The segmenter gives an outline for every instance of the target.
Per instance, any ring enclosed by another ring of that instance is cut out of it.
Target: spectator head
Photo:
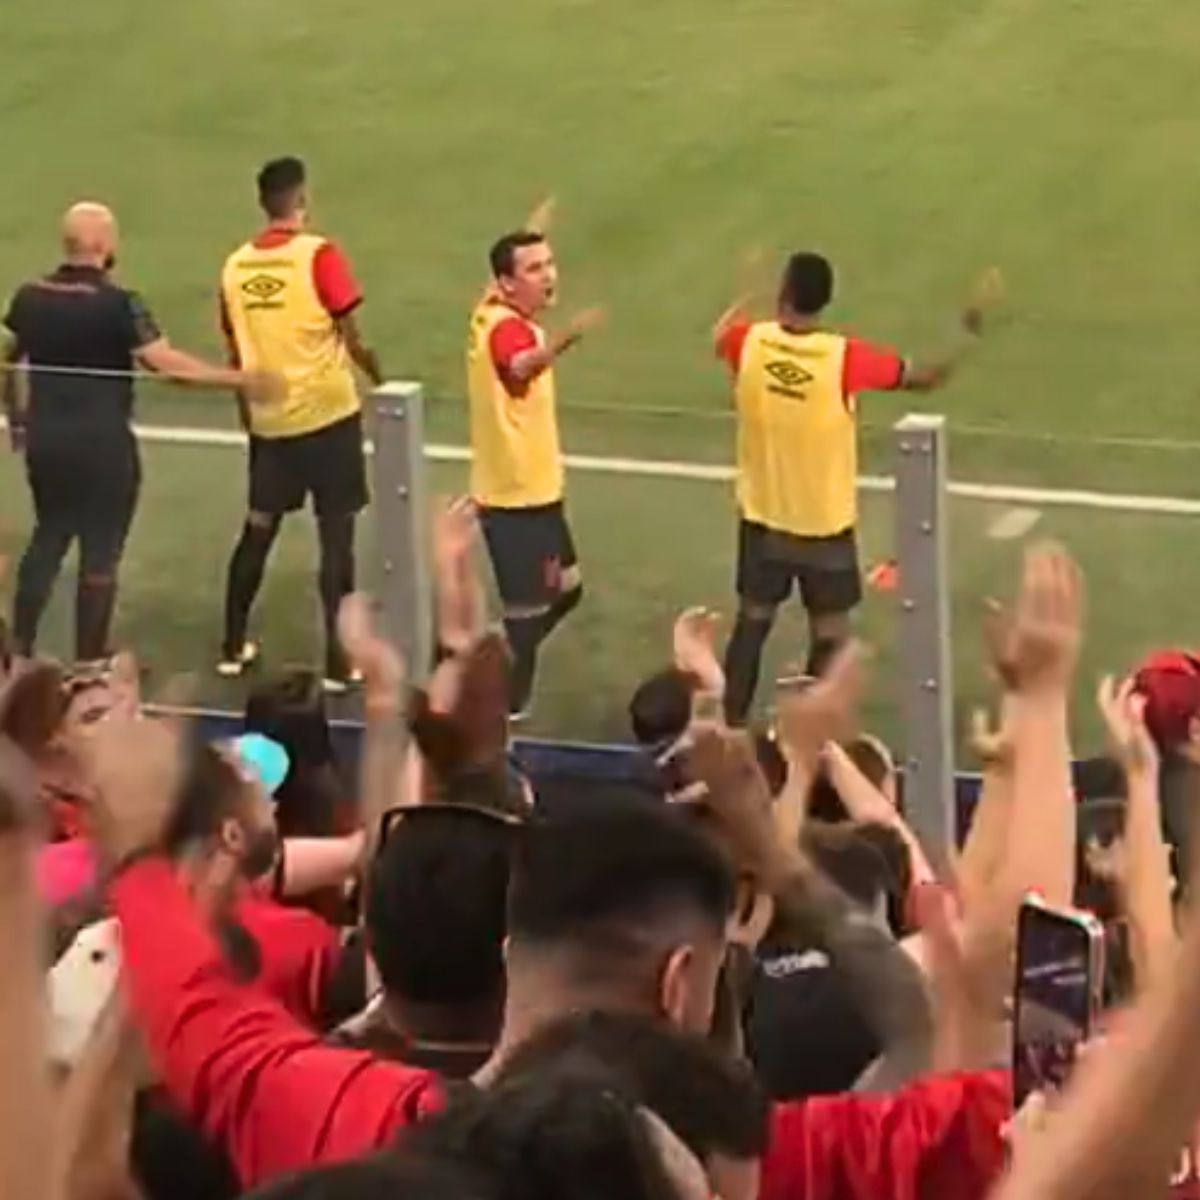
[[[863,776],[895,807],[899,800],[896,771],[890,751],[880,740],[869,734],[860,734],[841,747]],[[849,820],[849,814],[827,771],[821,766],[814,780],[809,801],[809,815],[818,821],[836,823]]]
[[[811,252],[799,252],[792,255],[787,262],[780,285],[779,306],[782,313],[802,317],[816,317],[827,307],[833,297],[834,285],[834,271],[828,260],[819,254]]]
[[[655,1113],[702,1163],[716,1193],[724,1200],[754,1200],[758,1193],[760,1160],[766,1148],[768,1117],[767,1099],[752,1070],[743,1060],[732,1057],[708,1039],[678,1030],[645,1016],[592,1011],[562,1020],[535,1034],[505,1061],[499,1079],[506,1081],[544,1069],[547,1063],[591,1065],[609,1068],[636,1102]]]
[[[628,707],[633,736],[639,745],[650,748],[664,748],[677,740],[685,731],[692,718],[694,696],[699,686],[699,681],[694,674],[675,668],[668,668],[649,677],[636,690]]]
[[[97,663],[81,664],[64,672],[62,682],[65,704],[60,731],[61,738],[68,747],[77,750],[85,748],[98,724],[114,712],[124,715],[135,715],[141,707],[140,682],[137,662],[130,654],[122,653]]]
[[[557,282],[557,268],[552,250],[546,238],[540,233],[523,230],[505,234],[494,243],[489,253],[489,261],[493,277],[502,298],[519,311],[530,316],[553,304],[556,298]]]
[[[218,885],[232,883],[236,878],[255,879],[265,875],[275,863],[280,843],[274,822],[274,804],[270,794],[286,769],[286,753],[275,743],[259,735],[246,735],[232,742],[213,745],[197,741],[191,748],[179,793],[164,841],[167,854],[205,872],[205,877]]]
[[[0,736],[8,739],[31,759],[37,759],[48,749],[61,728],[67,705],[63,671],[56,663],[36,662],[17,671],[0,697]]]
[[[308,206],[306,191],[306,169],[302,160],[291,155],[268,161],[257,174],[257,186],[259,203],[267,217],[273,221],[303,218]]]
[[[905,843],[893,829],[882,824],[848,822],[832,825],[817,821],[806,823],[801,842],[819,868],[865,911],[880,913],[889,900],[904,900],[911,885],[911,861]]]
[[[1134,672],[1136,689],[1146,698],[1145,718],[1147,727],[1158,746],[1164,752],[1180,751],[1190,743],[1200,741],[1200,658],[1182,651],[1164,651],[1151,654]]]
[[[348,831],[353,823],[342,815],[343,790],[339,781],[321,684],[316,675],[306,670],[289,672],[265,681],[251,691],[247,699],[244,724],[247,731],[260,733],[284,747],[290,762],[288,774],[276,795],[276,818],[281,837],[330,836]]]
[[[527,782],[511,765],[508,756],[510,665],[507,643],[500,634],[488,634],[478,639],[451,663],[441,664],[439,672],[450,672],[428,690],[415,688],[411,691],[408,718],[409,730],[422,756],[422,797],[439,802],[454,802],[459,794],[475,792],[490,786],[493,791],[493,807],[524,817],[532,807],[532,793]]]
[[[508,1004],[505,1039],[515,1044],[549,1015],[584,1008],[616,1009],[663,1017],[685,1028],[707,1032],[712,1020],[715,985],[726,943],[726,926],[733,904],[733,880],[722,853],[675,811],[653,805],[621,805],[531,826],[516,851],[508,907]]]
[[[485,1089],[461,1093],[441,1116],[422,1123],[406,1135],[403,1151],[471,1165],[484,1176],[501,1200],[706,1200],[711,1196],[701,1165],[661,1118],[640,1103],[617,1071],[593,1061],[570,1060],[545,1062],[539,1069],[502,1079]]]
[[[64,215],[62,222],[62,237],[65,261],[77,265],[85,265],[108,270],[115,265],[119,239],[118,225],[114,213],[105,205],[92,201],[81,201],[72,205]]]
[[[453,1161],[449,1156],[435,1157],[391,1150],[365,1159],[300,1173],[255,1192],[256,1200],[502,1200],[481,1172],[466,1163]]]
[[[522,829],[517,824],[478,807],[425,805],[407,809],[390,825],[368,880],[365,919],[369,945],[395,1022],[407,1032],[424,1038],[490,1040],[497,1034],[504,996],[505,905],[513,846]]]

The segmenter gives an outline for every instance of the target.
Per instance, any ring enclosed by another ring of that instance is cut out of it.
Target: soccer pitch
[[[179,0],[174,5],[48,0],[10,13],[0,64],[9,179],[0,211],[0,283],[5,289],[53,262],[58,211],[85,194],[111,202],[124,222],[121,267],[179,344],[217,354],[214,292],[219,261],[254,225],[251,176],[263,158],[290,151],[310,160],[319,224],[348,250],[369,295],[362,319],[392,375],[422,378],[432,396],[431,437],[462,441],[462,338],[489,241],[550,190],[560,198],[556,238],[567,309],[599,300],[610,307],[611,325],[564,361],[560,382],[565,440],[573,452],[723,462],[731,455],[726,381],[707,351],[707,326],[730,297],[737,259],[755,244],[771,259],[798,245],[824,249],[840,267],[837,322],[915,353],[938,347],[962,288],[982,265],[1003,267],[1011,308],[976,358],[936,405],[950,414],[955,478],[1195,496],[1200,438],[1193,326],[1200,313],[1200,281],[1190,251],[1200,178],[1194,86],[1200,19],[1188,6],[1111,0],[1046,5],[1027,0],[844,0],[820,7],[789,0],[657,0],[650,6],[611,0],[414,1],[400,9],[370,0]],[[733,534],[729,491],[720,485],[575,475],[570,485],[588,581],[587,609],[549,647],[540,731],[591,736],[622,732],[620,706],[639,669],[660,660],[673,607],[691,601],[730,606]],[[146,493],[125,578],[122,620],[162,669],[208,664],[215,641],[222,575],[243,492],[236,452],[157,448],[148,452]],[[1066,538],[1092,574],[1091,668],[1122,665],[1147,645],[1194,637],[1195,519],[1047,510],[1037,528]],[[954,504],[955,595],[962,706],[980,689],[971,624],[980,596],[1005,586],[1018,546],[988,537],[997,509]],[[306,540],[297,525],[272,577],[263,620],[273,657],[297,658],[313,635]],[[144,421],[230,424],[224,398],[170,398],[154,388],[142,399]],[[885,427],[906,408],[902,398],[866,397],[866,467],[886,470]],[[3,549],[17,548],[26,522],[18,465],[0,462]],[[869,497],[864,520],[867,559],[890,554],[888,501]],[[863,620],[888,672],[891,597],[871,596]],[[795,624],[776,635],[779,656],[797,648]],[[61,599],[46,628],[56,642],[67,613]],[[436,485],[454,486],[456,472],[438,469]]]

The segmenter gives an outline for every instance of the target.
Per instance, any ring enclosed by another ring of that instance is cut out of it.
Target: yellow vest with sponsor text
[[[326,239],[301,232],[282,245],[260,248],[248,242],[227,259],[222,274],[222,296],[242,369],[275,371],[287,382],[282,398],[267,405],[249,405],[252,434],[265,438],[292,437],[315,431],[354,415],[361,407],[346,346],[319,295],[313,277],[314,259]]]
[[[737,438],[737,499],[743,518],[797,536],[822,537],[841,533],[854,525],[857,518],[857,447],[854,397],[843,397],[843,369],[847,339],[827,332],[789,333],[774,321],[754,323],[746,334],[736,378]]]
[[[467,371],[472,452],[471,493],[476,502],[486,507],[521,508],[550,504],[562,500],[564,481],[556,413],[554,372],[551,366],[530,383],[524,395],[511,396],[496,369],[490,350],[491,331],[502,321],[519,314],[498,299],[489,296],[472,312],[467,353]],[[545,331],[528,321],[541,346],[545,344]]]

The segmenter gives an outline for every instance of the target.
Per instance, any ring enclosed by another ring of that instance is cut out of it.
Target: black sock
[[[116,595],[116,580],[110,576],[88,576],[81,571],[77,585],[76,602],[76,658],[80,661],[94,661],[104,658],[110,653],[109,638]]]
[[[526,707],[531,697],[537,661],[538,648],[545,634],[547,613],[533,616],[505,619],[504,625],[513,660],[510,682],[510,712],[520,712]]]
[[[323,615],[326,644],[326,674],[329,678],[342,679],[348,675],[348,670],[337,632],[337,619],[342,599],[353,590],[355,573],[354,546],[354,514],[349,514],[322,515],[318,519],[318,533],[320,550],[319,589]]]
[[[810,645],[806,666],[806,674],[816,677],[823,675],[830,662],[843,643],[841,639],[817,637],[813,639]]]
[[[230,660],[237,657],[243,652],[249,615],[261,584],[268,556],[279,528],[280,518],[274,517],[267,525],[246,521],[229,564],[227,579],[223,652]]]
[[[583,595],[583,587],[581,583],[574,587],[559,594],[552,604],[544,619],[543,641],[580,603]]]
[[[726,720],[731,725],[743,725],[750,708],[758,682],[762,652],[772,625],[772,618],[762,619],[749,617],[740,613],[727,646],[724,666],[726,678],[725,707]]]

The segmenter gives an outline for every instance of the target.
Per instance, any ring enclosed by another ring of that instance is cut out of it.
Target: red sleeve
[[[750,321],[738,321],[728,326],[719,337],[716,344],[716,354],[735,372],[739,369],[742,351],[751,326]]]
[[[335,318],[345,316],[355,309],[363,300],[363,295],[347,259],[334,242],[326,241],[317,251],[313,260],[313,271],[314,283],[323,306]]]
[[[1011,1116],[1011,1093],[1008,1073],[992,1072],[926,1078],[892,1095],[847,1094],[774,1105],[770,1141],[764,1161],[760,1200],[972,1200],[984,1197],[1004,1166],[1003,1125]]]
[[[851,396],[863,391],[886,391],[898,389],[903,381],[904,361],[893,349],[880,347],[858,339],[847,339],[843,369],[843,391],[845,396]]]
[[[496,370],[511,396],[520,396],[526,393],[528,385],[517,383],[512,376],[512,362],[520,354],[538,347],[537,335],[529,324],[518,317],[512,316],[499,321],[492,329],[489,340],[489,351]]]
[[[125,986],[153,1057],[172,1096],[196,1126],[225,1147],[246,1189],[284,1172],[354,1157],[389,1144],[397,1131],[441,1103],[440,1091],[430,1073],[375,1059],[369,1054],[326,1046],[258,988],[239,986],[227,972],[215,941],[198,918],[189,898],[166,860],[151,859],[132,866],[113,884],[112,897],[120,923]]]
[[[250,893],[239,903],[236,915],[260,947],[261,971],[257,981],[263,989],[309,1028],[320,1029],[327,985],[336,972],[341,950],[338,932],[326,921],[309,911],[284,906],[273,900]]]

